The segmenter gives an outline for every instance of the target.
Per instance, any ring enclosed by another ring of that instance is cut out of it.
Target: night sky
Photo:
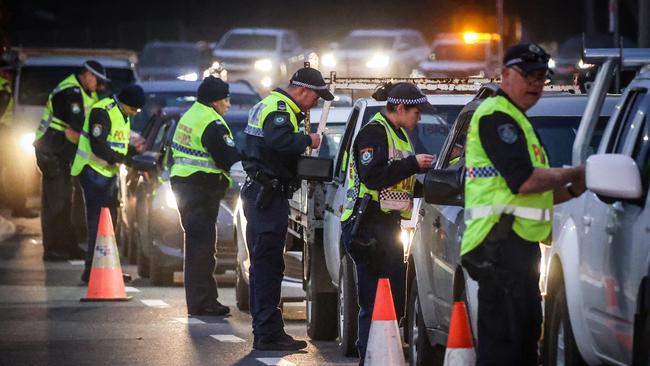
[[[158,1],[118,0],[113,2],[103,1],[0,0],[0,26],[7,42],[11,45],[85,47],[124,47],[138,49],[148,40],[203,40],[214,42],[227,30],[236,26],[261,26],[294,28],[298,32],[304,45],[313,48],[323,47],[330,42],[337,41],[353,28],[379,28],[402,27],[416,28],[430,39],[438,32],[459,29],[451,29],[463,15],[474,14],[476,19],[484,20],[490,24],[472,24],[471,28],[485,28],[495,23],[487,21],[496,13],[495,1],[457,0],[370,0],[347,1],[340,0],[320,1],[254,1],[162,0]],[[521,19],[523,39],[539,42],[560,41],[585,30],[584,1],[593,1],[596,9],[595,26],[600,33],[607,33],[607,0],[534,0],[528,1],[504,0],[506,16],[510,19]],[[622,33],[634,40],[636,31],[635,0],[621,0]]]

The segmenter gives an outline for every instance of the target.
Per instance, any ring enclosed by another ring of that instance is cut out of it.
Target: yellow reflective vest
[[[13,98],[13,93],[10,81],[0,77],[0,90],[5,92],[9,94],[10,98],[5,110],[2,116],[0,116],[0,125],[8,127],[12,126],[13,120],[13,105],[14,107]]]

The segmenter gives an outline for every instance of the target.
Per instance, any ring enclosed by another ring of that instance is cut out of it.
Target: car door
[[[619,282],[623,268],[621,261],[625,262],[624,255],[617,251],[625,251],[625,245],[614,243],[614,234],[619,231],[623,220],[629,220],[628,215],[639,215],[639,207],[620,202],[606,202],[592,192],[587,191],[582,216],[578,218],[581,239],[579,251],[580,286],[583,299],[582,308],[587,327],[594,341],[593,345],[597,353],[610,357],[620,353],[621,346],[625,341],[613,341],[612,331],[623,336],[626,326],[622,316],[621,302],[624,303],[617,293],[624,290]],[[648,98],[646,89],[631,90],[626,94],[621,112],[616,117],[615,123],[601,143],[599,152],[612,153],[625,153],[626,147],[637,135],[644,118]]]

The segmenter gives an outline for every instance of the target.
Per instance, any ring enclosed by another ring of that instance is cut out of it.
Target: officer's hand
[[[65,136],[67,140],[75,144],[78,144],[80,137],[80,133],[71,128],[67,127],[64,131]]]
[[[311,143],[310,147],[313,148],[318,148],[320,144],[321,140],[321,138],[320,134],[316,133],[310,133],[309,136],[311,139]]]
[[[432,155],[426,154],[417,154],[416,157],[417,162],[420,169],[426,169],[431,168],[436,158]]]
[[[131,132],[130,137],[130,144],[134,147],[137,152],[141,152],[144,148],[145,140],[141,135],[135,132]]]
[[[581,165],[572,169],[575,169],[575,178],[571,181],[572,188],[575,192],[575,193],[579,195],[583,193],[586,189],[585,165]]]

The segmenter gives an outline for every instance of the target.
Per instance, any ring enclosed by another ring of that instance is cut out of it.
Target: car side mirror
[[[464,170],[460,169],[432,169],[426,173],[424,181],[424,198],[427,203],[443,205],[460,206],[464,206],[464,197],[462,175]]]
[[[157,161],[157,157],[151,155],[142,154],[136,155],[132,157],[132,167],[139,171],[145,172],[149,172],[155,170],[158,164]]]
[[[607,202],[619,200],[636,200],[642,197],[642,188],[639,170],[635,162],[630,156],[619,154],[597,154],[589,157],[586,162],[585,172],[587,189],[597,194],[602,201]]]

